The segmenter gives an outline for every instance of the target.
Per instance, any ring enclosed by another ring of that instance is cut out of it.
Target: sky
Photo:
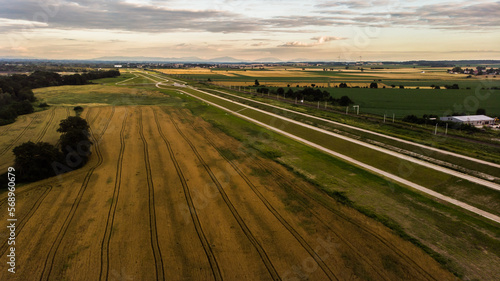
[[[114,56],[138,57],[196,57],[207,59],[226,56],[247,60],[256,60],[264,58],[276,58],[282,60],[300,59],[334,61],[377,61],[491,59],[500,59],[500,1],[482,0],[452,1],[432,0],[339,0],[335,1],[261,0],[234,1],[230,0],[198,1],[116,0],[0,0],[0,57],[31,57],[49,59],[89,59]]]

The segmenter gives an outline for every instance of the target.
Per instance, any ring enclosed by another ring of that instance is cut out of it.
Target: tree
[[[259,86],[260,84],[258,80],[256,78],[255,80],[255,86]]]
[[[339,101],[339,105],[344,106],[348,106],[354,103],[348,96],[342,96]]]
[[[89,135],[87,131],[71,130],[61,135],[60,142],[61,148],[64,154],[67,154],[76,151],[83,155],[90,154],[90,149],[91,143],[89,139]]]
[[[60,143],[61,149],[66,159],[66,161],[72,163],[71,168],[77,168],[83,166],[87,161],[90,154],[90,148],[92,144],[89,138],[89,126],[85,119],[75,116],[71,116],[66,119],[61,121],[60,126],[57,131],[63,133],[60,138]]]
[[[29,101],[25,100],[24,101],[12,104],[11,107],[12,108],[16,111],[17,115],[20,115],[32,113],[34,112],[34,109],[32,105]]]
[[[89,126],[86,120],[76,116],[71,116],[66,119],[61,121],[60,124],[59,129],[58,127],[57,131],[62,133],[66,133],[70,131],[88,131],[90,127]]]
[[[486,115],[486,110],[482,108],[478,108],[476,111],[476,115]]]
[[[378,88],[378,84],[376,82],[372,82],[369,87],[372,88]]]
[[[23,181],[35,181],[55,175],[55,171],[52,168],[52,163],[63,161],[63,154],[54,146],[48,143],[42,142],[36,143],[28,142],[20,145],[13,149],[13,152],[15,156],[15,162],[14,166],[16,170],[19,179]]]
[[[8,108],[4,108],[0,109],[0,119],[8,120],[14,122],[14,121],[17,117],[18,116],[15,110],[11,107],[6,107]]]
[[[285,92],[284,93],[284,89],[280,87],[280,88],[277,89],[277,94],[281,96],[283,96]]]

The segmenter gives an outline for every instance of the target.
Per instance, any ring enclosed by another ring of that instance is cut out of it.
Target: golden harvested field
[[[201,119],[190,114],[187,110],[156,106],[108,106],[87,108],[82,115],[91,124],[93,154],[84,168],[53,178],[20,187],[17,191],[18,226],[16,244],[19,248],[17,274],[8,276],[10,280],[292,280],[344,280],[359,279],[382,280],[452,280],[453,276],[420,249],[398,237],[385,227],[352,209],[339,204],[273,161],[261,158]],[[21,129],[30,123],[33,115],[12,124],[18,134],[12,134],[11,141],[23,138]],[[64,116],[65,108],[55,108],[55,116]],[[44,122],[28,130],[41,133]],[[4,261],[7,246],[5,242],[0,249]],[[6,280],[8,271],[1,270],[0,280]],[[6,208],[3,194],[0,208]],[[7,212],[2,212],[0,219],[6,220]],[[2,156],[2,165],[11,165]],[[1,229],[1,236],[6,237],[6,229]],[[50,118],[41,114],[39,118]]]
[[[0,132],[0,171],[6,171],[8,167],[13,165],[14,161],[14,156],[12,152],[13,148],[27,141],[37,142],[42,141],[52,143],[56,143],[61,135],[55,131],[59,126],[60,121],[71,115],[74,115],[74,111],[67,107],[54,107],[44,111],[32,114],[19,116],[18,120],[12,124],[4,126]]]

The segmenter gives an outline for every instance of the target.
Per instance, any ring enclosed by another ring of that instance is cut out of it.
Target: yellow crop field
[[[364,276],[379,280],[453,280],[453,276],[419,248],[351,208],[340,204],[277,163],[242,150],[240,142],[226,136],[206,122],[183,109],[155,106],[103,106],[86,108],[82,115],[90,123],[93,146],[90,160],[85,167],[56,177],[19,187],[17,193],[19,223],[16,242],[24,247],[16,262],[22,265],[13,276],[5,270],[0,272],[1,280],[162,280],[270,280],[307,278],[311,280],[347,280],[355,276]],[[56,120],[67,115],[67,109],[60,107],[18,120],[4,139],[3,147],[6,152],[27,134],[52,142],[42,131],[52,132]],[[1,244],[0,253],[5,254],[9,245]],[[2,157],[2,165],[11,165],[11,160]],[[1,212],[0,219],[6,221],[7,212]],[[1,198],[0,208],[4,208],[7,201]]]

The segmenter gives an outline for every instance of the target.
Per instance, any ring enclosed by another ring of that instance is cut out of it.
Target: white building
[[[440,121],[451,122],[463,124],[467,124],[475,126],[495,125],[495,119],[484,115],[471,115],[469,116],[454,116],[440,117]]]

